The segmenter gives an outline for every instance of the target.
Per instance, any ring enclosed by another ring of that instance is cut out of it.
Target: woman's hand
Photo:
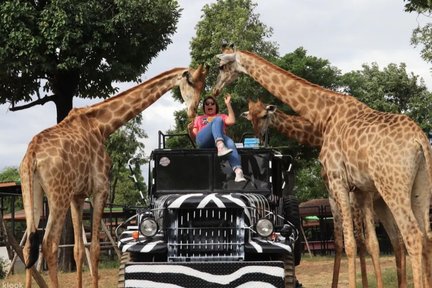
[[[228,112],[228,116],[225,120],[225,124],[228,126],[235,124],[235,115],[233,109],[231,105],[231,96],[230,94],[226,94],[224,98],[224,101],[226,105]]]
[[[224,98],[224,101],[226,105],[227,106],[231,104],[231,96],[230,94],[226,94]]]

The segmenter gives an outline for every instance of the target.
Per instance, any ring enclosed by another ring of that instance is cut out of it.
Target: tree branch
[[[20,106],[13,106],[8,109],[11,111],[15,111],[22,110],[38,105],[43,105],[47,102],[52,101],[54,101],[55,95],[52,95],[48,96],[48,95],[44,97],[27,104]]]

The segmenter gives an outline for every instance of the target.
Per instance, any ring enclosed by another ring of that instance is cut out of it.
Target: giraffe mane
[[[255,58],[261,62],[265,62],[267,66],[268,65],[277,70],[281,73],[283,73],[298,81],[302,82],[315,88],[323,91],[337,95],[344,96],[349,96],[346,94],[342,94],[342,93],[325,88],[317,84],[315,84],[299,76],[298,76],[291,72],[283,69],[260,56],[251,52],[245,50],[241,50],[241,53],[247,54],[249,56]]]
[[[185,70],[187,70],[187,68],[182,67],[178,67],[164,72],[150,79],[128,89],[116,95],[96,104],[92,105],[92,107],[96,107],[109,102],[128,93],[132,90],[136,90],[140,87],[144,85],[148,85],[152,82],[153,82],[170,74],[177,71],[179,72]]]

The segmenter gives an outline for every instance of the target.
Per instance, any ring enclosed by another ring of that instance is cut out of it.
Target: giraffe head
[[[250,121],[251,121],[255,135],[259,137],[262,141],[266,133],[271,122],[271,118],[274,114],[277,109],[275,105],[265,105],[260,101],[255,102],[250,99],[248,105],[249,110],[240,115],[245,118]]]
[[[224,44],[222,48],[222,54],[218,54],[216,57],[220,59],[219,66],[219,73],[217,78],[216,83],[213,88],[212,95],[215,96],[219,95],[223,88],[227,85],[236,80],[240,73],[244,71],[244,70],[240,64],[237,60],[237,54],[232,43],[231,45]]]
[[[182,76],[182,80],[179,85],[182,97],[188,108],[187,114],[190,119],[194,118],[196,114],[198,105],[200,100],[201,93],[205,86],[205,81],[208,71],[208,67],[204,67],[201,63],[197,69],[190,68],[190,69],[183,72]]]

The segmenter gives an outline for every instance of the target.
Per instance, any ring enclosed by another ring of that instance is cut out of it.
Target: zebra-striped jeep
[[[291,164],[285,157],[273,149],[265,148],[239,148],[246,182],[234,182],[235,176],[227,161],[217,157],[215,149],[166,149],[162,147],[153,151],[150,158],[149,189],[149,206],[138,210],[136,216],[130,219],[128,223],[122,224],[123,232],[119,236],[119,247],[123,254],[119,275],[119,287],[295,287],[295,266],[299,261],[299,250],[295,251],[299,225],[298,202],[290,192],[292,184],[287,181]]]

